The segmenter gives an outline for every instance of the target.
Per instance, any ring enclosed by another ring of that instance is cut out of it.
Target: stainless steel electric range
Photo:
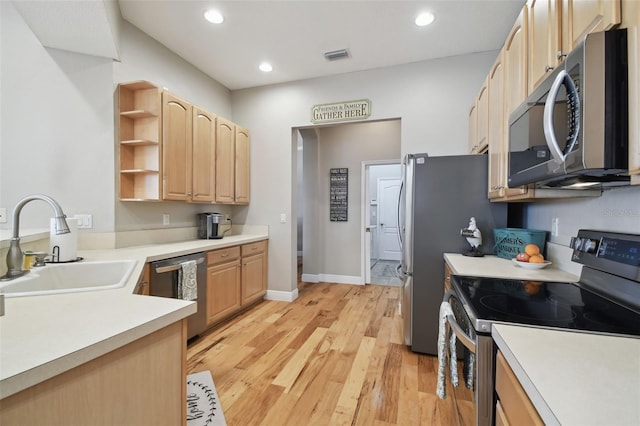
[[[596,333],[640,338],[640,235],[615,233],[581,229],[571,242],[572,260],[584,265],[578,282],[548,282],[452,275],[452,291],[444,296],[450,302],[455,318],[449,317],[448,321],[458,338],[475,356],[474,374],[475,380],[476,425],[494,425],[494,414],[495,346],[491,337],[491,324],[497,323],[523,324],[579,332]]]

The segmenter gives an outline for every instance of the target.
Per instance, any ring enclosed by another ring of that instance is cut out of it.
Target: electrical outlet
[[[280,223],[286,223],[287,219],[287,217],[286,213],[281,213],[280,216]]]
[[[170,223],[170,215],[168,214],[163,214],[162,218],[163,220],[163,225],[169,225]]]
[[[557,237],[559,234],[559,218],[555,217],[557,218],[552,218],[551,228],[551,232],[552,236]]]
[[[0,208],[0,223],[6,223],[7,221],[7,209],[5,208]]]

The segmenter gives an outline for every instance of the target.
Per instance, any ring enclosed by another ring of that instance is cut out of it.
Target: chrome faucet
[[[55,214],[55,226],[56,234],[65,234],[71,232],[66,221],[66,216],[57,202],[48,196],[40,194],[28,196],[19,201],[13,211],[13,219],[12,236],[6,259],[7,272],[4,276],[0,277],[0,280],[10,280],[26,274],[29,270],[23,270],[23,253],[20,247],[19,228],[19,221],[22,208],[29,202],[35,200],[41,200],[49,203],[54,210]]]

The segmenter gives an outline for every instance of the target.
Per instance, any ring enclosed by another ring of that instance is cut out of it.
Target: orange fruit
[[[536,254],[529,257],[529,263],[544,263],[544,257],[540,254]]]
[[[538,246],[534,244],[527,244],[524,249],[526,254],[527,254],[530,256],[532,256],[540,253],[540,250]]]
[[[526,293],[530,295],[534,295],[538,293],[540,290],[540,286],[533,282],[528,282],[524,284],[524,289]]]

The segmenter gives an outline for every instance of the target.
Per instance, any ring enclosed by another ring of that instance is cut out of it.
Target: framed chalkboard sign
[[[348,220],[347,212],[348,210],[348,168],[330,168],[330,221],[339,222]]]

